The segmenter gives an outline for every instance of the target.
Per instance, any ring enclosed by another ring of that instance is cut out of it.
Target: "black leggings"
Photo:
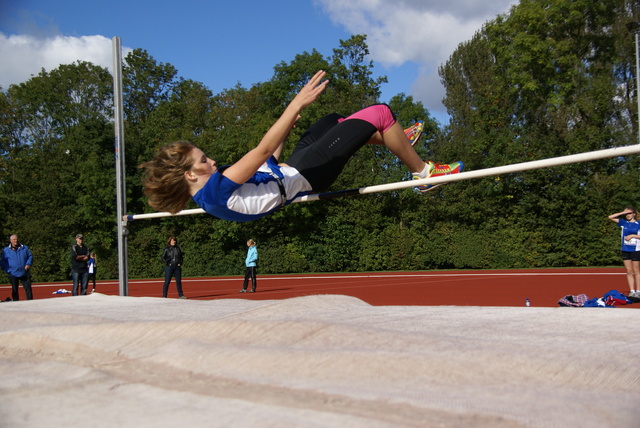
[[[361,119],[351,119],[338,122],[345,117],[334,113],[321,118],[308,129],[297,144],[292,154],[284,163],[297,169],[307,180],[311,185],[314,192],[326,190],[337,178],[344,168],[349,159],[364,145],[370,140],[377,130],[373,124]]]

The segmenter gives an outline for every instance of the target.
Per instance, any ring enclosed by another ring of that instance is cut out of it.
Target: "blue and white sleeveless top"
[[[288,205],[295,199],[300,196],[311,193],[311,185],[294,167],[280,167],[274,157],[270,157],[266,163],[255,173],[253,177],[243,184],[236,183],[226,177],[222,173],[224,169],[216,171],[207,182],[193,197],[194,201],[209,214],[223,220],[245,222],[258,219],[275,211],[283,206],[283,200],[279,182],[272,174],[276,174],[280,179],[286,193],[286,200],[284,205]]]
[[[627,241],[625,240],[625,236],[631,235],[635,235],[639,234],[640,230],[640,222],[636,221],[634,222],[630,222],[624,219],[620,219],[617,224],[621,229],[621,250],[627,252],[631,252],[640,251],[640,240],[634,238]]]

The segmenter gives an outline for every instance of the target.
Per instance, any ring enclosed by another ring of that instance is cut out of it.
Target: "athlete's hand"
[[[235,183],[242,184],[249,180],[262,165],[273,155],[279,156],[283,142],[299,118],[301,110],[315,101],[319,94],[323,92],[328,82],[322,80],[326,73],[323,71],[318,71],[298,93],[287,107],[282,115],[263,137],[258,146],[250,151],[234,164],[226,169],[222,174]]]
[[[295,104],[301,109],[313,103],[321,93],[325,90],[328,80],[321,81],[327,73],[321,70],[320,70],[311,78],[307,84],[303,87],[292,101],[291,104]]]

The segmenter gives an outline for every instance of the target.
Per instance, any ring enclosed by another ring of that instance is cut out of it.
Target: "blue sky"
[[[6,89],[9,85],[27,80],[43,68],[50,71],[62,63],[84,60],[112,68],[111,38],[120,37],[124,49],[143,48],[159,62],[173,64],[180,76],[201,82],[216,93],[240,83],[246,87],[270,79],[276,63],[293,61],[295,55],[315,49],[328,58],[341,39],[347,39],[354,34],[366,34],[376,74],[388,76],[390,83],[383,85],[382,101],[387,101],[395,94],[403,92],[424,103],[436,119],[445,123],[447,116],[441,101],[444,91],[437,75],[437,67],[446,61],[460,43],[471,38],[483,23],[508,10],[515,0],[494,0],[487,2],[476,0],[285,0],[267,2],[256,0],[230,1],[156,0],[152,2],[114,0],[107,2],[36,0],[0,0],[0,86]]]

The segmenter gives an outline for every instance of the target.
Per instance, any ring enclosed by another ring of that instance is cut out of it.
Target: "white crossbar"
[[[473,171],[469,171],[456,174],[418,180],[412,180],[364,187],[360,188],[324,193],[314,194],[298,197],[291,203],[296,203],[320,200],[360,194],[369,194],[383,192],[429,184],[433,185],[490,176],[496,176],[504,174],[551,167],[596,160],[623,156],[640,153],[640,144],[618,147],[583,153],[534,161],[525,162]],[[185,215],[200,214],[206,212],[201,209],[188,209],[174,214],[163,212],[129,215],[124,216],[123,220],[127,221]]]

